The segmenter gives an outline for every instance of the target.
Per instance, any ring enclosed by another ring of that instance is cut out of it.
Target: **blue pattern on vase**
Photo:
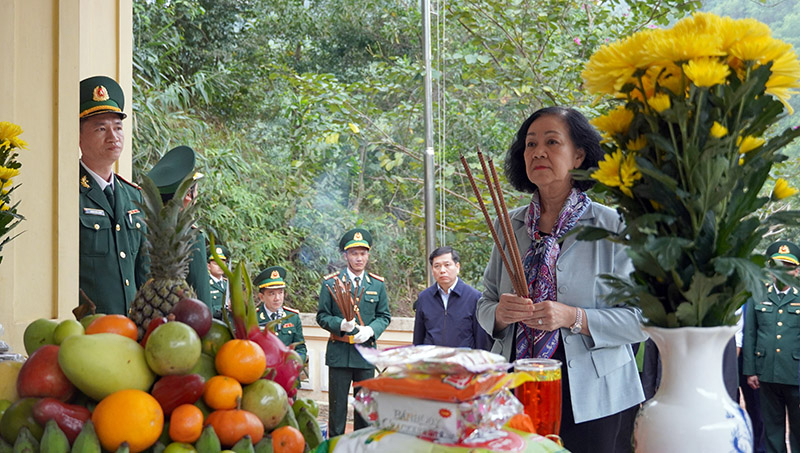
[[[743,408],[737,404],[735,407],[738,414],[735,412],[726,411],[726,419],[737,419],[740,423],[735,424],[731,433],[732,441],[732,453],[744,453],[751,452],[752,441],[753,437],[752,426],[749,417]]]

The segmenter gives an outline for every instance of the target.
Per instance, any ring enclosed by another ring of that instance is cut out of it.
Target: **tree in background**
[[[357,225],[371,230],[375,237],[372,270],[386,277],[394,315],[408,315],[417,292],[425,287],[423,196],[423,84],[421,17],[418,2],[403,0],[218,0],[134,0],[134,177],[148,170],[165,150],[186,143],[199,152],[199,170],[206,175],[200,187],[200,224],[231,248],[234,262],[244,258],[251,273],[271,264],[283,264],[292,276],[292,304],[304,310],[315,310],[319,277],[342,265],[336,244],[341,233]],[[613,0],[490,1],[463,0],[434,3],[437,131],[447,131],[438,138],[441,155],[436,171],[438,187],[446,197],[442,242],[457,247],[462,255],[462,277],[478,288],[492,243],[471,191],[457,165],[461,152],[474,162],[477,146],[500,161],[518,124],[539,106],[557,104],[575,106],[592,117],[608,107],[585,97],[580,85],[580,69],[597,46],[643,27],[664,25],[691,12],[698,3],[669,0],[654,3]],[[527,203],[516,194],[506,193],[509,205]]]

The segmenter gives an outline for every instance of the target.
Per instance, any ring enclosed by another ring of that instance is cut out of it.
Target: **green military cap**
[[[204,175],[194,172],[196,159],[195,152],[193,149],[187,146],[178,146],[167,152],[154,166],[147,175],[156,184],[161,194],[168,195],[174,194],[180,184],[190,173],[195,180],[200,178]]]
[[[776,241],[767,248],[766,255],[770,257],[774,261],[784,263],[789,263],[795,265],[800,264],[798,257],[800,257],[800,247],[789,241]]]
[[[80,113],[79,117],[81,119],[100,114],[112,112],[119,114],[123,120],[127,115],[123,112],[124,106],[124,94],[118,83],[114,80],[105,76],[96,76],[85,79],[80,82]]]
[[[229,254],[228,249],[224,246],[220,244],[215,244],[215,251],[220,258],[224,261],[228,260]],[[209,247],[209,250],[207,251],[208,259],[210,261],[214,260],[212,252]]]
[[[259,289],[268,288],[268,289],[285,288],[286,269],[280,266],[272,266],[262,271],[255,279],[255,284]]]
[[[362,228],[356,228],[350,230],[343,235],[339,242],[340,251],[345,251],[354,247],[363,247],[369,249],[371,248],[372,238],[371,234],[366,230]]]

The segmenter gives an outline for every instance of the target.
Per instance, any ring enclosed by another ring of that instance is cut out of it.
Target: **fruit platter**
[[[281,342],[267,326],[264,330],[251,326],[249,335],[211,317],[207,305],[195,299],[183,298],[175,305],[167,316],[153,318],[141,339],[134,322],[128,316],[95,314],[76,320],[35,320],[24,332],[24,343],[28,358],[23,362],[12,360],[0,362],[0,452],[121,452],[214,453],[229,449],[238,453],[273,452],[300,452],[313,450],[324,439],[316,419],[319,409],[313,400],[297,397],[298,377],[303,365],[298,354]],[[241,319],[240,325],[247,327],[246,319]]]

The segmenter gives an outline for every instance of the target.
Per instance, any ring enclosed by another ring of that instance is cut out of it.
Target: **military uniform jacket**
[[[302,343],[295,346],[295,350],[301,357],[304,363],[307,357],[307,348],[305,343],[299,311],[285,306],[283,306],[285,316],[276,327],[276,333],[279,339],[287,346],[296,343]],[[270,320],[263,302],[257,309],[257,317],[259,325],[266,325]]]
[[[212,314],[215,318],[222,319],[222,310],[226,302],[226,298],[228,281],[224,277],[218,281],[214,280],[209,274],[210,302],[210,307]]]
[[[797,386],[798,380],[798,367],[800,363],[800,297],[796,288],[792,288],[785,294],[779,294],[771,284],[764,300],[748,303],[745,315],[745,323],[743,339],[743,375],[757,375],[760,381]]]
[[[115,207],[113,211],[104,193],[99,187],[93,177],[80,165],[79,222],[79,286],[96,305],[96,312],[110,314],[126,314],[135,296],[136,289],[145,282],[148,272],[147,260],[144,255],[145,231],[144,215],[139,209],[136,203],[141,202],[142,198],[139,187],[134,185],[115,175],[114,189]]]
[[[361,345],[376,348],[376,339],[381,335],[388,325],[391,319],[387,295],[383,278],[374,274],[365,272],[359,292],[356,296],[359,300],[358,305],[362,322],[373,329],[374,336]],[[345,269],[337,274],[330,275],[325,278],[321,287],[318,309],[316,320],[320,326],[334,335],[339,336],[352,335],[358,332],[359,317],[356,317],[357,328],[351,332],[343,332],[339,329],[343,319],[343,315],[334,301],[328,288],[333,288],[335,279],[345,281],[349,278]],[[326,365],[333,367],[343,367],[369,369],[374,368],[358,352],[353,344],[329,339],[326,352]],[[356,283],[351,283],[354,292]]]

